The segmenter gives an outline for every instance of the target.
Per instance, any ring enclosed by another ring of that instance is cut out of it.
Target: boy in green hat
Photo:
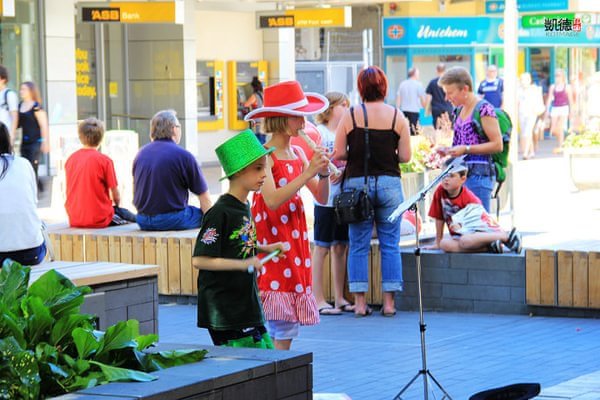
[[[204,216],[197,239],[192,261],[194,267],[199,269],[198,284],[198,327],[207,328],[214,344],[234,347],[275,348],[264,326],[264,318],[258,291],[256,275],[263,268],[256,252],[270,253],[277,250],[284,251],[282,243],[260,245],[256,239],[256,233],[248,200],[249,191],[259,191],[266,178],[267,155],[275,149],[264,149],[251,130],[245,130],[217,147],[216,152],[226,176],[230,181],[229,191],[221,196]]]

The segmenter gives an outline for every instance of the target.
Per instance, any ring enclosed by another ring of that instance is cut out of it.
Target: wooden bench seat
[[[118,226],[99,229],[89,229],[73,228],[63,225],[54,225],[49,227],[49,235],[54,248],[54,255],[56,260],[66,261],[111,262],[133,264],[154,264],[159,266],[158,289],[160,294],[171,295],[197,295],[197,279],[198,271],[192,267],[191,262],[194,244],[198,231],[197,229],[180,231],[142,231],[136,223]]]
[[[93,292],[87,295],[80,311],[98,316],[98,328],[104,330],[109,326],[121,321],[134,318],[140,322],[140,333],[145,334],[158,332],[158,287],[157,280],[159,269],[157,265],[146,265],[104,262],[81,262],[53,261],[31,267],[30,284],[34,282],[49,270],[53,269],[65,276],[78,286],[89,286]]]
[[[526,300],[528,305],[588,309],[600,309],[600,252],[571,251],[559,250],[526,250]]]

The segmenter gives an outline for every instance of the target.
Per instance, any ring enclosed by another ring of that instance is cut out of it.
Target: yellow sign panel
[[[327,27],[347,27],[351,26],[351,17],[347,18],[348,13],[345,6],[344,8],[316,9],[299,9],[286,11],[286,15],[290,14],[294,16],[296,28]]]
[[[290,27],[299,28],[343,27],[351,27],[352,22],[351,7],[347,6],[338,8],[300,9],[289,10],[282,12],[257,13],[257,24],[259,28],[286,28]]]
[[[181,2],[171,1],[165,1],[163,2],[110,2],[101,4],[87,3],[81,3],[81,18],[82,22],[109,22],[132,23],[183,23],[183,11]]]

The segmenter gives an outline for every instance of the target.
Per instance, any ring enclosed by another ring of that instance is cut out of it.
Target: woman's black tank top
[[[35,102],[31,109],[25,112],[21,112],[21,104],[19,104],[19,127],[22,128],[22,143],[26,144],[30,144],[38,141],[41,137],[41,130],[38,122],[34,113],[41,110],[41,106],[36,102]]]
[[[375,129],[369,128],[369,138],[370,154],[368,164],[368,176],[400,176],[400,169],[397,151],[399,136],[394,130],[397,113],[397,109],[395,109],[392,123],[390,129]],[[346,177],[360,177],[364,176],[365,138],[365,128],[356,126],[353,107],[350,111],[352,117],[353,129],[349,132],[347,137],[348,149],[348,162],[346,168]]]

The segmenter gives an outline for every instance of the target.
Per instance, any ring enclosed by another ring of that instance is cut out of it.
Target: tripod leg
[[[451,396],[450,396],[442,386],[431,373],[430,371],[427,371],[427,375],[430,377],[433,382],[442,392],[445,396],[442,399],[442,400],[446,398],[449,400],[452,400]]]
[[[402,389],[394,398],[393,400],[402,400],[402,399],[401,395],[414,383],[421,374],[425,374],[425,372],[423,371],[419,371]]]

